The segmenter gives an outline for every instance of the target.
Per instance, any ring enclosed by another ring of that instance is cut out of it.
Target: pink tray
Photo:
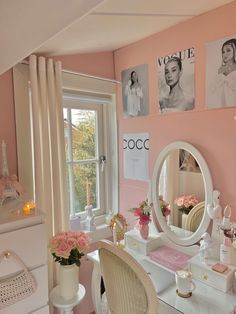
[[[188,261],[191,257],[191,256],[166,246],[162,246],[157,249],[157,250],[150,252],[149,257],[154,261],[174,271],[182,269],[186,267]]]

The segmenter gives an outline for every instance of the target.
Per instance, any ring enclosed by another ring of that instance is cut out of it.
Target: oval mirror
[[[198,150],[189,143],[179,141],[170,144],[162,150],[156,161],[152,181],[152,190],[154,210],[158,221],[162,229],[170,240],[179,245],[187,246],[192,245],[199,241],[202,235],[208,228],[210,221],[206,208],[207,204],[212,204],[212,197],[213,189],[211,176],[207,165],[204,159]]]

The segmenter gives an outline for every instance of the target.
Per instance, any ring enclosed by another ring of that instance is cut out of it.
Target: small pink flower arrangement
[[[147,200],[143,201],[139,204],[139,207],[133,208],[130,209],[130,211],[135,215],[133,216],[137,216],[139,220],[139,224],[141,225],[145,225],[151,222],[151,212],[153,205],[154,204],[151,204],[149,205]]]
[[[199,203],[199,201],[196,197],[195,195],[185,195],[187,196],[182,196],[175,199],[175,203],[178,207],[178,210],[185,214],[189,214],[189,213],[193,207]]]
[[[163,196],[161,195],[159,195],[159,200],[160,208],[164,217],[166,217],[170,215],[171,213],[171,208],[169,204],[165,201],[163,200]]]
[[[76,232],[72,231],[68,231],[64,232],[61,232],[56,235],[50,239],[49,246],[50,251],[55,261],[60,263],[62,265],[69,265],[76,264],[79,268],[80,264],[80,260],[84,253],[88,248],[91,242],[90,237],[85,233],[81,231]]]

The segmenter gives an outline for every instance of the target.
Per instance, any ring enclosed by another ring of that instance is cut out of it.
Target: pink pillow
[[[166,246],[162,246],[157,249],[157,250],[150,252],[149,257],[154,261],[174,271],[182,269],[186,267],[188,261],[191,257],[191,256]]]

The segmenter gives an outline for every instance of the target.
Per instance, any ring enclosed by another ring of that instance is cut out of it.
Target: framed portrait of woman
[[[208,109],[229,107],[236,106],[236,34],[235,36],[225,37],[219,40],[207,43],[206,48],[206,108]]]
[[[147,115],[149,113],[148,80],[148,64],[139,65],[125,70],[121,72],[122,82],[122,88],[123,106],[123,110],[124,116],[129,117],[134,117]]]
[[[194,91],[194,76],[195,52],[194,48],[189,48],[172,54],[157,58],[158,68],[158,93],[159,109],[161,113],[172,112],[178,112],[192,110],[194,109],[195,102]]]

